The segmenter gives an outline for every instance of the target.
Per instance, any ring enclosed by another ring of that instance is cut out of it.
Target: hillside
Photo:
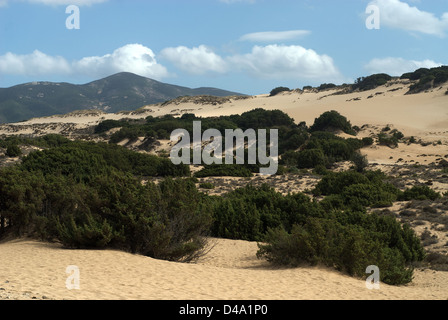
[[[221,97],[226,96],[241,95],[241,94],[214,88],[203,87],[194,89],[160,82],[130,73],[119,73],[109,77],[81,85],[67,83],[35,82],[19,85],[8,88],[0,88],[0,123],[8,123],[28,120],[32,118],[49,116],[68,113],[78,110],[84,110],[95,109],[107,112],[114,112],[135,110],[146,105],[158,103],[184,96],[209,95]]]

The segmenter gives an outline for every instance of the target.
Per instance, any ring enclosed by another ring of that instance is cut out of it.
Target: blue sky
[[[267,93],[276,86],[294,88],[331,82],[339,84],[352,82],[358,77],[381,72],[397,75],[423,67],[433,67],[448,63],[448,0],[204,0],[0,0],[0,88],[33,81],[45,81],[85,83],[122,71],[132,72],[164,82],[190,87],[210,86],[250,94]],[[67,29],[66,22],[73,12],[65,13],[68,5],[76,5],[79,9],[79,29]],[[368,5],[374,5],[379,14],[372,22],[379,22],[379,29],[367,29],[366,20],[373,12],[365,13]]]

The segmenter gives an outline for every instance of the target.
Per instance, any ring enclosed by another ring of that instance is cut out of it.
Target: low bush
[[[351,123],[347,119],[347,118],[341,115],[337,111],[329,111],[324,113],[314,120],[314,124],[310,127],[310,131],[313,132],[315,131],[340,130],[348,134],[355,135],[357,134],[353,129]]]
[[[313,218],[308,218],[304,225],[294,225],[290,233],[281,228],[270,229],[264,240],[264,244],[259,244],[259,250],[256,255],[278,265],[287,266],[298,266],[302,264],[323,264],[347,273],[353,276],[365,277],[366,266],[373,265],[379,266],[380,271],[380,280],[385,283],[393,285],[405,284],[412,281],[413,270],[408,264],[413,261],[420,261],[424,259],[424,252],[414,233],[407,228],[401,228],[397,222],[393,219],[374,215],[372,218],[365,220],[374,220],[375,228],[381,225],[384,227],[388,225],[389,229],[378,230],[374,231],[372,227],[362,227],[358,225],[344,224],[331,219]],[[390,247],[391,243],[387,238],[392,235],[394,231],[399,233],[394,236],[403,241]]]
[[[354,85],[352,86],[354,90],[360,89],[358,90],[362,91],[365,91],[374,89],[379,86],[385,85],[386,83],[392,79],[392,77],[386,74],[382,73],[380,74],[376,74],[366,77],[362,77],[357,79]]]
[[[215,187],[215,185],[211,183],[201,183],[199,186],[199,188],[206,189],[214,189]]]
[[[9,157],[18,157],[22,155],[22,152],[19,146],[15,144],[8,146],[5,154]]]
[[[282,92],[287,92],[292,91],[289,88],[285,87],[278,87],[271,90],[270,95],[271,97],[276,95]]]
[[[421,185],[423,186],[415,186],[410,189],[407,189],[399,195],[398,200],[400,201],[421,200],[431,200],[433,201],[437,199],[441,198],[441,195],[425,185]]]
[[[249,177],[253,176],[252,170],[247,167],[248,166],[242,165],[233,165],[221,164],[223,165],[215,164],[207,165],[202,169],[193,175],[198,178],[209,177],[225,176],[236,177]]]

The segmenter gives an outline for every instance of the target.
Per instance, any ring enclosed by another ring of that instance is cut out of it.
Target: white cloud
[[[105,76],[119,72],[131,72],[142,76],[159,79],[169,76],[166,68],[157,62],[154,52],[150,49],[140,44],[129,44],[117,49],[113,53],[102,56],[96,56],[86,57],[73,63],[73,69],[76,73],[95,76]]]
[[[285,79],[333,82],[342,82],[342,77],[335,65],[332,58],[326,55],[319,54],[313,50],[297,46],[274,45],[262,46],[254,46],[251,52],[246,54],[239,54],[222,57],[206,46],[202,45],[194,48],[180,47],[164,49],[157,57],[172,62],[174,66],[190,74],[197,75],[224,74],[247,74],[255,78],[264,79]],[[158,80],[171,76],[166,67],[158,62],[154,53],[151,49],[140,44],[128,44],[102,56],[91,56],[72,61],[68,61],[62,57],[48,55],[37,50],[30,54],[22,55],[10,53],[0,56],[0,74],[34,76],[54,75],[73,76],[87,76],[96,79],[120,72],[130,72]]]
[[[304,48],[299,46],[269,45],[267,46],[255,46],[250,54],[232,56],[228,59],[234,66],[256,77],[265,78],[285,78],[314,80],[327,79],[324,81],[337,81],[342,78],[334,63],[332,58],[327,55],[320,55],[313,50]]]
[[[173,48],[167,48],[161,51],[160,56],[165,59],[173,63],[178,68],[191,74],[202,75],[210,72],[223,73],[227,72],[227,65],[223,58],[216,54],[205,45],[201,45],[200,47],[188,48],[184,46],[181,46]]]
[[[448,30],[448,13],[444,13],[440,18],[436,17],[433,13],[422,11],[417,8],[399,0],[375,0],[370,3],[378,6],[380,10],[381,24],[393,28],[414,32],[419,32],[425,34],[440,36],[444,36],[446,31]]]
[[[26,75],[33,76],[52,74],[69,74],[71,71],[71,65],[62,57],[57,56],[57,57],[50,56],[37,50],[30,54],[20,55],[9,52],[4,55],[0,56],[0,74]]]
[[[271,45],[263,46],[254,46],[251,52],[247,54],[240,54],[222,57],[215,53],[210,49],[202,45],[195,48],[180,47],[172,48],[166,48],[160,53],[160,57],[171,62],[178,68],[190,74],[197,75],[203,75],[209,73],[246,73],[256,78],[269,79],[280,79],[285,78],[294,79],[340,81],[342,77],[334,64],[333,59],[326,55],[320,55],[313,50],[304,48],[300,46]]]
[[[311,32],[307,30],[289,30],[291,31],[272,32],[274,31],[264,32],[251,33],[241,36],[240,41],[263,42],[267,42],[286,41],[301,38],[305,36],[310,34]]]
[[[378,59],[380,58],[372,59],[364,68],[373,74],[380,73],[386,73],[392,76],[400,76],[408,72],[412,72],[420,68],[434,68],[443,65],[432,60],[426,60],[420,61],[412,60],[408,60],[401,58],[387,57],[387,58]]]
[[[0,74],[39,76],[46,75],[85,75],[96,78],[106,76],[120,72],[131,72],[143,76],[158,79],[166,77],[169,75],[165,67],[156,62],[155,55],[152,50],[139,44],[129,44],[117,49],[113,53],[100,56],[96,56],[86,57],[70,63],[65,58],[57,56],[50,56],[37,50],[31,54],[21,55],[10,53],[0,56]]]

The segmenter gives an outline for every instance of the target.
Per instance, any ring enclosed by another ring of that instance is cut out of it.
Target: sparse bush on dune
[[[19,146],[14,144],[8,146],[6,152],[6,156],[11,157],[18,157],[23,154]]]
[[[430,200],[434,201],[435,200],[441,198],[441,195],[425,185],[421,186],[415,186],[410,189],[406,189],[404,192],[399,195],[398,200],[400,201],[421,200]]]
[[[347,119],[347,118],[341,115],[337,111],[329,111],[324,113],[314,120],[314,124],[310,128],[311,132],[317,131],[336,130],[340,130],[348,134],[355,135],[357,134],[353,129],[350,122]]]
[[[392,77],[386,74],[382,73],[381,74],[377,74],[366,77],[361,77],[357,79],[355,83],[352,87],[355,90],[365,91],[374,89],[379,86],[385,85],[388,81],[392,80]]]
[[[271,97],[276,95],[282,92],[290,92],[291,90],[289,88],[285,87],[276,87],[278,88],[274,88],[270,93],[270,95]]]

